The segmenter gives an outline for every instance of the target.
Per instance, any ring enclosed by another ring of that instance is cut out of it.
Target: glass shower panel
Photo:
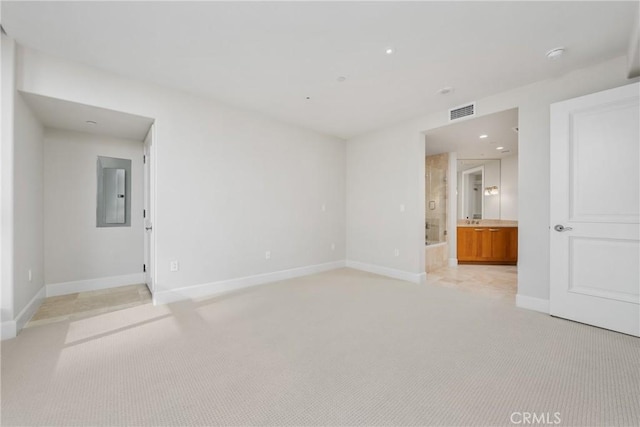
[[[446,179],[447,175],[448,159],[448,154],[443,154],[427,157],[426,168],[426,235],[426,244],[429,245],[437,243],[446,242],[446,226],[447,214],[446,210],[447,200],[447,183]]]

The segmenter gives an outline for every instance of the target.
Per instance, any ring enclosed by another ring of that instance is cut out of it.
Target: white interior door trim
[[[156,154],[157,150],[157,129],[155,121],[151,126],[145,140],[145,182],[144,186],[145,194],[145,209],[147,210],[145,219],[145,262],[147,265],[147,274],[144,276],[149,280],[148,287],[153,296],[156,287],[157,275],[157,199],[156,195],[157,185],[157,158]],[[146,230],[147,226],[151,230]],[[147,238],[149,243],[147,248]]]

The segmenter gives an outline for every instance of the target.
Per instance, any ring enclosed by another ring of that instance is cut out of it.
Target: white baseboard
[[[368,272],[385,276],[414,283],[423,283],[426,279],[426,273],[413,273],[381,266],[363,263],[361,262],[347,260],[346,265],[347,267]]]
[[[448,261],[448,266],[450,267],[454,267],[458,265],[458,259],[456,258],[449,258]]]
[[[44,300],[46,296],[46,290],[44,285],[21,311],[14,320],[2,322],[0,333],[0,339],[4,340],[7,339],[15,338],[37,311]]]
[[[40,306],[46,297],[46,288],[43,286],[34,296],[31,300],[18,315],[15,320],[16,324],[16,333],[19,333],[29,321],[37,311]]]
[[[98,290],[121,286],[145,283],[144,273],[129,274],[131,275],[114,276],[101,278],[59,283],[49,284],[46,285],[46,297],[63,295],[80,292]]]
[[[160,290],[156,287],[153,297],[154,304],[166,304],[178,301],[213,296],[245,288],[308,275],[345,267],[345,261],[337,261],[333,262],[308,266],[262,274],[220,281],[174,289]]]
[[[0,328],[0,339],[3,340],[15,338],[17,335],[16,320],[12,320],[10,321],[5,321],[1,323]]]
[[[516,297],[516,306],[522,308],[542,312],[548,314],[550,313],[549,304],[549,300],[517,294]]]

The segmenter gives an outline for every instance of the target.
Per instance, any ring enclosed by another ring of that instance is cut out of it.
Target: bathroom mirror
[[[484,160],[486,159],[458,159],[457,164],[458,185],[457,188],[457,198],[458,219],[480,220],[481,219],[500,219],[500,160],[496,159]]]
[[[131,172],[131,160],[99,156],[97,163],[97,206],[96,223],[97,227],[115,227],[130,226]]]

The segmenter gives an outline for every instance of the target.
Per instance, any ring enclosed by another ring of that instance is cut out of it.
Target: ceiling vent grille
[[[472,103],[467,105],[456,107],[449,110],[449,121],[453,121],[467,117],[475,116],[476,112],[475,103]]]

